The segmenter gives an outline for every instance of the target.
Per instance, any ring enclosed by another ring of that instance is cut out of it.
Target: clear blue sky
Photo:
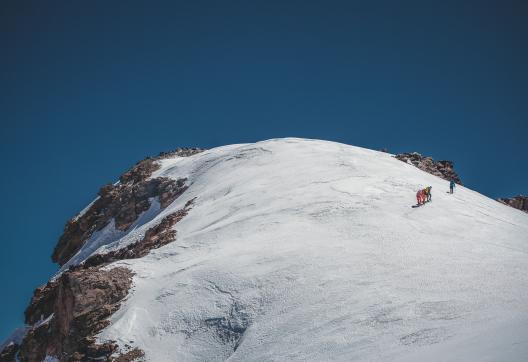
[[[22,314],[34,289],[56,270],[49,257],[67,219],[93,199],[100,185],[113,181],[139,159],[181,146],[207,147],[289,136],[328,139],[375,149],[386,147],[392,152],[417,151],[435,158],[453,160],[465,184],[491,197],[528,193],[526,151],[528,130],[527,121],[528,8],[525,1],[277,1],[122,1],[2,1],[0,13],[0,104],[2,170],[0,179],[3,192],[1,212],[1,277],[0,340],[22,321]]]

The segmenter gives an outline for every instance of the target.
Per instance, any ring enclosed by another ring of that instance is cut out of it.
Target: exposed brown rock
[[[517,209],[521,210],[525,212],[528,212],[528,196],[520,195],[510,198],[502,198],[496,199],[500,202]]]
[[[25,312],[26,324],[33,325],[19,347],[19,357],[21,361],[40,361],[47,355],[55,356],[62,361],[85,361],[91,359],[97,359],[103,361],[132,361],[142,357],[144,352],[136,348],[113,358],[118,349],[117,345],[112,342],[97,345],[94,336],[109,324],[108,319],[119,307],[121,301],[125,298],[132,283],[132,274],[127,268],[119,267],[109,270],[104,269],[109,263],[119,260],[143,257],[151,250],[167,244],[175,239],[176,231],[171,228],[188,213],[195,199],[193,199],[187,202],[184,208],[164,217],[160,223],[147,230],[141,240],[126,247],[103,255],[96,254],[89,258],[82,264],[72,267],[56,278],[36,290],[30,305]],[[12,353],[5,350],[8,362]]]
[[[0,354],[0,362],[10,362],[15,360],[16,356],[17,353],[19,349],[19,345],[15,343],[11,343],[4,347]]]
[[[194,201],[193,199],[187,202],[184,208],[168,215],[164,217],[159,224],[147,230],[143,238],[138,242],[128,245],[127,247],[104,254],[95,254],[90,257],[81,265],[73,268],[90,267],[110,263],[117,260],[140,258],[148,254],[150,250],[156,249],[173,241],[176,236],[176,231],[171,228],[184,217],[188,212]]]
[[[194,200],[187,201],[184,208],[164,217],[159,224],[149,229],[141,240],[127,247],[101,256],[94,255],[82,264],[70,268],[35,291],[33,298],[25,313],[26,324],[30,326],[20,344],[13,343],[6,345],[0,353],[0,361],[14,361],[17,356],[20,361],[42,361],[46,355],[53,356],[61,361],[134,361],[143,357],[144,353],[138,349],[119,351],[117,344],[111,341],[98,345],[94,336],[109,324],[108,318],[119,308],[121,302],[127,295],[132,283],[132,272],[123,266],[106,270],[111,262],[118,260],[143,257],[151,250],[167,244],[175,239],[176,231],[171,228],[187,214]],[[53,253],[52,259],[62,265],[78,251],[93,232],[102,229],[114,218],[117,229],[126,230],[150,205],[149,198],[158,197],[161,208],[165,208],[186,190],[185,179],[150,178],[159,165],[154,161],[175,156],[191,156],[204,150],[195,148],[180,148],[139,162],[120,177],[120,184],[103,186],[99,192],[99,197],[84,214],[70,220]]]
[[[144,357],[144,352],[137,348],[135,348],[130,351],[123,354],[114,359],[114,362],[129,362],[136,361],[141,358]]]
[[[194,148],[178,148],[173,151],[161,153],[155,157],[142,160],[120,177],[120,183],[114,185],[110,184],[103,186],[99,192],[99,197],[83,215],[73,218],[67,222],[63,234],[60,238],[52,254],[52,260],[62,266],[81,248],[84,243],[94,232],[103,228],[114,218],[117,229],[125,230],[137,219],[139,215],[150,207],[149,198],[158,197],[162,208],[167,206],[186,190],[185,179],[174,180],[164,177],[149,179],[153,172],[160,168],[157,160],[178,156],[187,157],[202,152],[204,149]]]
[[[440,160],[442,161],[435,161],[430,157],[425,157],[418,153],[414,152],[412,153],[406,153],[395,155],[398,160],[411,164],[420,169],[434,175],[442,178],[449,181],[454,180],[458,184],[463,185],[458,175],[454,170],[454,165],[452,161]]]
[[[161,167],[154,161],[175,157],[189,157],[202,152],[206,149],[196,148],[177,148],[174,150],[166,152],[162,152],[157,156],[153,157],[149,157],[136,163],[131,169],[123,174],[120,178],[120,182],[125,184],[130,182],[137,183],[145,180],[152,175],[152,173]]]
[[[160,165],[156,163],[154,159],[148,158],[139,162],[132,168],[128,171],[121,175],[119,179],[122,184],[134,183],[138,183],[145,180],[151,176],[153,172],[159,169]]]
[[[161,159],[170,158],[171,158],[175,156],[182,157],[189,157],[202,152],[206,149],[193,147],[194,148],[183,148],[179,147],[171,151],[166,152],[162,152],[157,156],[153,158],[157,160]]]
[[[117,348],[111,344],[96,345],[94,337],[98,332],[108,325],[107,318],[119,308],[120,303],[127,295],[132,283],[132,273],[128,268],[117,267],[110,270],[106,270],[99,267],[86,267],[88,268],[67,271],[37,290],[33,299],[26,312],[26,323],[33,325],[24,338],[20,346],[19,357],[20,361],[40,361],[47,355],[54,356],[63,361],[85,360],[88,358],[109,357]]]
[[[114,218],[116,229],[126,230],[139,216],[143,212],[147,210],[150,206],[149,198],[158,197],[162,208],[166,207],[187,189],[184,179],[174,180],[167,178],[155,178],[132,184],[107,185],[101,188],[98,198],[86,213],[77,218],[71,219],[67,224],[64,232],[55,248],[52,259],[62,265],[68,261],[82,246],[92,233],[103,228]]]

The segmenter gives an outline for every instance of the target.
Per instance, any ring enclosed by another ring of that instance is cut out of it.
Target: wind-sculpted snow
[[[524,337],[528,332],[528,217],[518,210],[514,210],[461,186],[451,195],[446,181],[394,159],[391,155],[336,143],[297,139],[279,139],[245,145],[234,145],[213,149],[192,157],[161,160],[152,177],[186,178],[189,186],[184,195],[163,212],[181,208],[187,200],[196,197],[193,208],[179,224],[177,240],[140,259],[127,260],[126,265],[135,272],[135,289],[99,337],[132,344],[144,351],[147,359],[153,361],[195,361],[376,360],[411,359],[419,353],[421,359],[458,360],[449,347],[456,344],[458,353],[464,350],[464,341],[471,337],[470,359],[479,360],[479,343],[496,343],[494,359],[500,360],[502,354],[511,357],[511,346],[515,344],[514,360],[528,355],[528,344]],[[509,339],[490,340],[486,330],[514,322],[519,333]],[[418,209],[413,209],[416,190],[432,185],[433,201]],[[429,345],[438,347],[428,355]]]
[[[451,196],[448,182],[400,161],[388,154],[332,142],[289,138],[221,147],[184,157],[159,158],[149,178],[186,179],[186,190],[163,210],[155,206],[137,219],[134,230],[123,235],[112,233],[111,224],[90,239],[74,264],[101,254],[115,255],[148,236],[162,221],[194,200],[186,215],[178,221],[174,241],[152,250],[142,257],[112,262],[112,267],[128,267],[133,273],[133,286],[117,312],[110,317],[110,325],[99,334],[99,342],[116,341],[121,348],[142,351],[147,361],[303,361],[484,360],[524,361],[528,351],[528,215],[459,185]],[[414,209],[416,190],[432,185],[432,202]],[[516,333],[504,333],[510,326]]]

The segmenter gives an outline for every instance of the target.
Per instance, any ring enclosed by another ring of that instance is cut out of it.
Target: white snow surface
[[[390,154],[327,141],[289,138],[215,148],[190,157],[176,157],[160,161],[162,167],[152,177],[188,178],[189,189],[164,211],[157,204],[134,226],[135,232],[121,235],[110,228],[93,237],[74,261],[79,262],[93,253],[118,248],[140,238],[144,231],[160,222],[163,217],[183,207],[188,200],[197,197],[188,215],[176,225],[177,240],[141,258],[113,263],[130,267],[135,273],[133,289],[100,337],[143,349],[147,361],[283,361],[528,361],[528,215],[459,185],[453,195],[447,193],[448,182],[393,158]],[[421,208],[412,208],[417,190],[431,184],[434,200]]]

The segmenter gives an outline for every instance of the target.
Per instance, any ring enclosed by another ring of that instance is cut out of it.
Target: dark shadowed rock
[[[186,216],[193,203],[194,199],[187,202],[184,208],[168,215],[164,217],[159,224],[147,230],[143,238],[139,241],[131,244],[126,247],[103,254],[95,254],[90,257],[82,264],[73,268],[82,268],[96,266],[113,262],[119,260],[139,258],[148,254],[151,250],[159,248],[175,240],[176,235],[176,231],[172,229],[174,225]]]
[[[105,185],[100,190],[97,198],[84,214],[76,216],[67,222],[63,234],[60,238],[52,254],[53,261],[63,265],[80,249],[84,243],[94,232],[103,228],[113,219],[118,230],[125,230],[145,211],[150,207],[150,198],[158,196],[161,208],[165,208],[186,190],[185,179],[174,180],[164,177],[150,178],[154,172],[160,167],[156,161],[172,157],[190,157],[205,150],[198,148],[178,148],[173,151],[160,153],[158,156],[140,161],[128,171],[121,175],[119,183]]]
[[[47,355],[56,357],[61,361],[134,361],[145,355],[142,350],[127,348],[120,352],[115,342],[96,343],[96,335],[109,324],[108,319],[119,307],[132,285],[132,272],[124,267],[109,268],[110,263],[118,260],[143,257],[151,251],[175,240],[176,231],[171,228],[186,215],[194,200],[189,200],[184,208],[164,217],[161,222],[148,230],[140,241],[121,249],[102,255],[94,255],[80,265],[73,266],[35,291],[30,304],[24,313],[28,331],[22,340],[4,346],[0,354],[0,361],[42,361]],[[151,178],[153,172],[159,169],[158,160],[175,156],[188,157],[203,151],[197,148],[179,148],[139,162],[130,170],[121,175],[119,183],[106,185],[100,189],[99,196],[85,212],[69,220],[53,252],[52,260],[63,265],[77,252],[94,232],[103,228],[113,219],[118,230],[126,230],[139,216],[150,207],[150,198],[157,197],[161,208],[165,208],[187,190],[186,179]]]
[[[113,219],[115,223],[115,227],[120,230],[125,230],[144,212],[150,207],[150,198],[159,197],[161,208],[165,208],[187,189],[185,183],[186,179],[173,180],[168,178],[160,177],[126,184],[108,185],[102,187],[99,192],[99,197],[83,215],[72,219],[67,223],[65,229],[56,246],[52,256],[53,261],[63,265],[80,249],[85,242],[94,232],[102,229]]]
[[[15,361],[16,357],[16,355],[19,349],[19,345],[13,342],[4,347],[0,354],[0,362],[8,362]]]
[[[448,161],[444,160],[440,161],[435,161],[430,157],[425,157],[418,153],[415,152],[411,153],[404,153],[393,156],[399,160],[406,163],[411,164],[420,169],[424,171],[449,181],[454,180],[458,184],[463,185],[458,175],[454,170],[454,165],[452,161]]]
[[[158,160],[161,159],[171,158],[175,156],[180,157],[189,157],[194,155],[206,151],[204,150],[206,149],[193,147],[194,148],[184,148],[180,147],[170,151],[166,152],[162,152],[157,156],[154,159]]]
[[[135,348],[121,355],[114,359],[114,362],[130,362],[135,361],[143,357],[144,356],[144,352],[137,348]]]
[[[95,335],[109,324],[108,319],[119,307],[120,303],[127,295],[132,283],[132,274],[127,268],[119,267],[107,271],[106,267],[115,261],[143,257],[151,251],[175,240],[176,232],[172,227],[184,217],[185,217],[192,206],[194,199],[187,202],[184,208],[165,216],[160,223],[147,230],[141,240],[126,247],[104,254],[95,254],[79,265],[73,266],[56,278],[49,281],[46,285],[36,289],[30,305],[25,311],[26,323],[32,326],[19,346],[15,345],[16,351],[9,349],[2,350],[7,362],[18,350],[20,361],[40,361],[47,355],[59,357],[61,361],[84,361],[94,359],[104,361],[132,361],[143,356],[143,351],[136,349],[112,357],[118,349],[117,344],[111,341],[101,344],[96,343]]]
[[[510,198],[502,198],[496,199],[500,202],[517,209],[521,210],[525,212],[528,212],[528,196],[520,195]]]
[[[109,324],[107,318],[119,308],[120,303],[127,295],[132,283],[132,272],[126,268],[119,267],[108,270],[94,267],[75,270],[68,270],[36,291],[31,303],[25,312],[26,318],[26,323],[33,326],[27,333],[20,346],[19,357],[21,361],[41,361],[47,355],[59,357],[61,361],[82,360],[104,356],[109,356],[116,348],[105,344],[99,346],[95,341],[95,335]]]

